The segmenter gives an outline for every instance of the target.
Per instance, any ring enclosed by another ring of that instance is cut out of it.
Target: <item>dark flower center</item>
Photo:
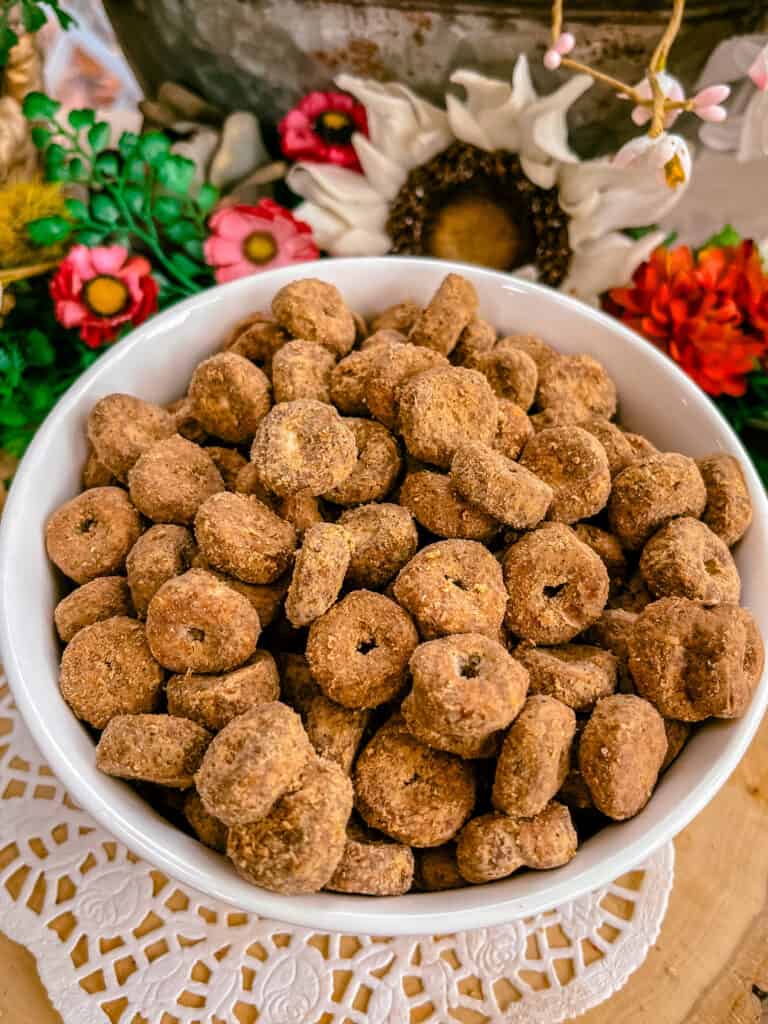
[[[349,145],[356,129],[356,125],[350,116],[345,112],[336,110],[328,110],[319,115],[314,121],[314,131],[326,143],[332,145]]]
[[[250,262],[258,265],[265,264],[271,261],[277,253],[277,245],[272,235],[267,232],[254,232],[247,237],[243,244],[243,253]]]
[[[110,318],[123,312],[130,303],[130,294],[127,287],[123,281],[111,275],[99,275],[88,281],[83,290],[83,301],[90,311],[99,317]]]

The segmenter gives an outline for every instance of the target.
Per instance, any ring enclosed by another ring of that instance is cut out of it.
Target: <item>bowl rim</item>
[[[547,874],[550,884],[527,896],[504,896],[504,889],[516,876],[483,886],[394,897],[371,897],[325,893],[289,898],[251,885],[230,872],[229,882],[206,873],[204,860],[219,856],[208,850],[195,866],[181,853],[167,849],[159,838],[158,821],[178,835],[179,831],[155,813],[152,828],[141,829],[134,814],[117,813],[90,778],[74,770],[65,743],[38,712],[33,680],[28,677],[13,634],[13,596],[9,587],[9,565],[13,558],[13,536],[23,515],[23,502],[58,423],[66,418],[93,381],[110,372],[119,361],[173,322],[249,289],[254,279],[248,277],[207,289],[154,316],[105,353],[66,391],[37,431],[18,468],[0,524],[0,648],[9,685],[24,720],[45,760],[78,804],[137,855],[200,892],[241,909],[294,925],[333,931],[386,935],[437,933],[496,925],[539,913],[591,891],[631,870],[689,824],[726,782],[747,750],[768,705],[768,674],[764,672],[745,717],[729,725],[734,733],[723,751],[695,781],[683,803],[617,851],[600,857],[574,877],[561,877],[559,868]],[[384,256],[323,259],[276,269],[257,275],[260,282],[276,280],[275,289],[295,278],[314,276],[321,278],[330,265],[368,268],[372,274],[385,263],[429,265],[445,273],[463,273],[540,297],[542,302],[560,306],[601,322],[619,339],[676,379],[682,393],[697,402],[709,400],[675,363],[618,320],[565,294],[508,274],[468,264],[417,257]],[[740,457],[754,503],[754,520],[768,521],[768,498],[745,448],[713,402],[708,410],[728,436],[730,448]],[[456,898],[469,905],[455,907]]]

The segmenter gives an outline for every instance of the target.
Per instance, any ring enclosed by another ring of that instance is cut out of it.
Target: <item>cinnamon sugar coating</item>
[[[59,602],[54,610],[54,620],[58,634],[63,643],[68,643],[83,628],[103,620],[117,616],[131,616],[133,610],[130,592],[125,578],[117,576],[104,576],[95,579],[77,588]]]
[[[535,647],[525,644],[520,644],[514,654],[527,669],[530,677],[530,694],[542,694],[554,697],[577,712],[589,711],[598,700],[613,693],[617,684],[617,658],[609,651],[585,644],[567,644],[548,647]]]
[[[529,417],[519,406],[507,399],[498,399],[498,416],[496,433],[493,442],[493,447],[508,459],[516,461],[527,442],[534,434],[534,429]]]
[[[204,675],[188,674],[172,676],[167,682],[166,693],[169,713],[178,717],[189,718],[212,732],[219,732],[233,719],[243,714],[256,705],[279,699],[280,686],[277,668],[273,657],[268,651],[256,650],[251,660],[245,665],[231,672],[219,675]]]
[[[400,488],[399,502],[411,512],[418,523],[438,537],[481,541],[487,543],[495,537],[501,528],[501,523],[464,498],[454,488],[450,477],[441,473],[424,470],[409,473]]]
[[[344,581],[350,561],[350,547],[346,532],[338,524],[320,523],[308,528],[296,557],[285,606],[287,619],[297,628],[308,625],[328,610],[336,601]]]
[[[611,492],[611,479],[607,456],[603,447],[593,435],[576,426],[549,428],[541,431],[526,443],[519,463],[551,487],[553,494],[547,515],[549,519],[570,524],[595,515],[604,508]]]
[[[461,276],[451,273],[445,277],[430,301],[414,322],[408,336],[410,343],[434,349],[447,356],[452,352],[464,330],[476,315],[478,304],[477,294],[472,284]]]
[[[208,433],[231,443],[248,442],[253,436],[259,423],[271,408],[271,392],[268,378],[261,370],[247,359],[233,352],[224,352],[213,356],[199,364],[192,375],[189,387],[189,399],[192,413]]]
[[[325,888],[331,891],[378,896],[394,896],[403,894],[410,889],[414,872],[414,856],[410,847],[374,833],[351,822],[348,827],[345,847],[340,861]]]
[[[214,567],[247,583],[270,584],[284,573],[291,563],[296,544],[296,533],[293,527],[274,513],[255,497],[223,491],[209,498],[199,507],[194,523],[196,540],[204,557]]]
[[[191,523],[200,505],[210,496],[224,490],[224,481],[208,451],[177,435],[153,444],[142,454],[129,472],[129,489],[132,502],[143,515],[155,522],[185,525]]]
[[[392,503],[362,505],[347,511],[339,518],[338,525],[345,530],[350,544],[351,554],[347,578],[349,583],[362,587],[377,588],[385,586],[415,554],[418,546],[418,536],[413,519],[408,509]]]
[[[124,567],[126,557],[141,533],[140,515],[123,489],[116,487],[100,487],[85,491],[65,503],[54,512],[46,525],[45,540],[48,557],[64,574],[77,583],[83,584],[98,577],[119,574]]]
[[[141,454],[155,442],[172,436],[176,431],[175,417],[158,406],[133,396],[122,394],[111,394],[97,401],[89,415],[87,423],[87,435],[96,457],[118,480],[125,482],[129,471]]]
[[[664,453],[645,458],[629,466],[615,477],[608,507],[611,528],[625,548],[639,549],[651,535],[670,520],[678,516],[700,517],[704,511],[707,498],[704,482],[695,461],[679,453]]]
[[[330,402],[330,383],[331,373],[335,365],[335,357],[327,348],[315,342],[300,340],[287,342],[276,354],[272,361],[271,377],[275,403],[304,399],[311,399],[326,403]]]
[[[610,419],[615,415],[617,404],[616,386],[600,362],[587,354],[564,356],[548,361],[540,368],[537,395],[537,403],[541,409],[555,408],[564,404],[571,403],[583,409],[587,415],[601,416]]]
[[[701,521],[688,517],[681,517],[671,521],[654,535],[645,545],[640,561],[640,569],[649,588],[655,596],[683,596],[709,605],[723,603],[738,604],[740,593],[740,579],[737,567],[726,544]]]
[[[549,484],[522,465],[508,459],[488,445],[471,441],[458,447],[451,463],[450,476],[453,486],[464,498],[483,512],[516,529],[532,528],[543,520],[556,496]]]
[[[114,716],[104,729],[96,749],[96,764],[103,773],[127,779],[139,780],[177,789],[187,789],[192,786],[195,775],[211,738],[207,731],[192,721],[163,714],[130,714]]]
[[[317,754],[337,764],[349,776],[371,713],[366,709],[350,709],[338,704],[319,693],[309,701],[304,720],[307,734]]]
[[[354,468],[346,479],[323,495],[326,500],[345,506],[362,504],[383,500],[392,488],[400,473],[402,462],[398,443],[389,431],[381,424],[367,419],[347,418],[344,422],[354,435],[357,452],[357,458]]]
[[[724,453],[717,453],[696,461],[706,488],[707,499],[702,519],[717,536],[730,548],[744,535],[752,520],[752,504],[742,468],[737,458]]]
[[[272,301],[272,312],[279,324],[295,338],[315,342],[323,346],[337,357],[344,357],[354,345],[356,334],[355,321],[336,286],[316,279],[308,278],[291,282],[278,291]]]
[[[530,355],[515,345],[500,341],[490,351],[476,352],[466,358],[462,364],[467,368],[477,370],[485,376],[498,398],[510,400],[526,412],[532,405],[536,394],[538,381],[538,371],[536,363]]]
[[[446,368],[450,365],[444,355],[431,349],[412,344],[386,343],[371,349],[370,364],[362,391],[365,404],[371,415],[389,429],[394,430],[397,426],[401,391],[406,382],[415,376],[430,369]]]

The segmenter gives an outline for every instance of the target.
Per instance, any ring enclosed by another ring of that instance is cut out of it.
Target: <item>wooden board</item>
[[[645,963],[615,998],[577,1019],[583,1024],[768,1024],[768,718],[741,765],[715,801],[676,840],[676,876],[668,913],[659,939]],[[29,954],[0,934],[0,1024],[61,1024],[38,979],[34,960]]]

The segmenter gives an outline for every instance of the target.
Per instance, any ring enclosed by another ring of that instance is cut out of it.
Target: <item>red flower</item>
[[[209,220],[210,234],[204,244],[205,261],[214,268],[217,282],[222,283],[261,271],[315,259],[320,255],[309,225],[295,218],[289,211],[270,199],[264,198],[255,206],[241,204],[220,208]]]
[[[711,247],[700,251],[696,256],[684,245],[671,250],[659,247],[635,272],[631,286],[613,289],[605,299],[605,308],[668,354],[709,394],[739,396],[746,392],[746,377],[768,350],[768,276],[763,270],[758,251],[751,241],[732,247]]]
[[[59,267],[51,282],[50,289],[55,308],[55,314],[60,323],[67,328],[79,327],[81,339],[91,348],[99,348],[115,340],[123,326],[129,323],[136,327],[157,310],[158,284],[151,275],[151,266],[145,258],[135,256],[129,259],[127,250],[120,245],[90,248],[77,244],[69,253]]]
[[[366,108],[345,93],[316,91],[308,94],[278,124],[283,154],[291,160],[305,160],[324,163],[332,163],[355,170],[360,171],[361,167],[352,142],[353,135],[357,132],[368,135]]]

